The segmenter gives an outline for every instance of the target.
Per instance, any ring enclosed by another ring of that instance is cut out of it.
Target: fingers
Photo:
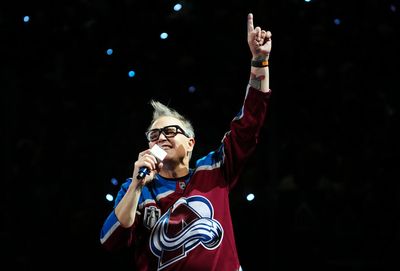
[[[254,28],[253,18],[253,14],[249,12],[248,17],[247,26],[248,36],[250,40],[256,39],[256,42],[260,42],[262,38],[262,32],[260,27],[258,26]],[[263,31],[265,32],[264,29]]]
[[[156,158],[151,153],[150,155],[149,150],[147,150],[145,151],[140,153],[138,159],[138,160],[135,164],[139,167],[140,167],[144,166],[149,168],[151,170],[155,170],[157,167],[158,162]]]
[[[257,46],[263,46],[265,43],[270,41],[272,35],[270,31],[261,30],[261,28],[260,27],[256,27],[253,32],[254,38],[254,44]]]
[[[272,35],[270,31],[261,30],[261,28],[257,26],[258,27],[254,27],[253,16],[252,12],[248,14],[247,26],[247,30],[249,35],[254,35],[253,37],[259,41],[262,40],[266,40],[270,39]]]
[[[255,32],[255,37],[257,41],[260,41],[261,40],[261,36],[262,32],[260,27],[257,26],[254,30]]]
[[[157,168],[157,161],[155,157],[151,155],[147,154],[145,154],[142,159],[142,162],[146,168],[147,166],[149,169],[153,171],[154,170]]]
[[[139,181],[139,185],[142,186],[146,185],[149,182],[154,179],[154,174],[160,170],[162,168],[163,164],[158,162],[157,158],[153,155],[151,154],[150,149],[144,151],[139,153],[137,161],[134,164],[133,177],[131,178],[140,180]],[[150,170],[150,172],[146,172],[147,174],[144,178],[140,177],[139,179],[139,174],[140,170],[143,166],[144,167]]]
[[[262,40],[263,39],[264,40],[265,39],[267,34],[265,30],[262,30],[260,34]]]
[[[260,34],[261,39],[259,39],[263,41],[263,43],[270,40],[270,39],[272,35],[270,31],[268,31],[262,30]]]
[[[253,19],[253,14],[251,13],[249,13],[247,19],[247,29],[248,33],[250,33],[254,30]]]

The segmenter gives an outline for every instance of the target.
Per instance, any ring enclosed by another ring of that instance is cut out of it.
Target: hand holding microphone
[[[167,154],[165,151],[156,144],[150,149],[151,156],[152,155],[156,158],[158,163],[162,162],[165,157]],[[144,166],[140,167],[140,168],[136,178],[139,180],[141,180],[145,178],[145,176],[150,174],[151,170],[149,167]]]

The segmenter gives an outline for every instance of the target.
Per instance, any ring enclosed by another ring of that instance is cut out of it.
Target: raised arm
[[[253,14],[249,12],[247,20],[247,39],[250,50],[252,55],[251,68],[251,73],[249,82],[250,86],[263,92],[269,92],[269,77],[268,62],[271,50],[271,43],[272,45],[271,37],[272,35],[270,31],[266,31],[262,29],[258,26],[254,28],[253,18]]]

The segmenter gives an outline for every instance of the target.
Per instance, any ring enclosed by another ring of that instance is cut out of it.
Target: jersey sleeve
[[[113,251],[121,249],[125,247],[129,247],[135,240],[135,236],[134,231],[136,230],[139,218],[136,214],[135,222],[131,227],[127,228],[122,227],[115,213],[115,208],[121,200],[125,194],[129,186],[131,179],[127,179],[125,183],[121,187],[116,197],[113,209],[104,222],[100,232],[100,243],[106,250]]]
[[[235,185],[245,164],[254,151],[259,139],[260,132],[265,120],[270,98],[271,91],[265,93],[255,89],[248,84],[242,108],[240,110],[238,114],[232,119],[230,126],[230,130],[226,132],[222,140],[222,144],[219,150],[220,154],[219,155],[222,159],[221,169],[225,179],[228,183],[230,189]]]

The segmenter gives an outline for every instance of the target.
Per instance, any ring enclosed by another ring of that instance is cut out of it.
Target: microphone
[[[165,151],[156,144],[150,149],[150,153],[154,156],[155,156],[158,161],[159,162],[163,161],[163,160],[167,154],[166,151]],[[150,169],[147,167],[141,167],[139,170],[137,177],[137,179],[141,180],[142,179],[147,175],[150,173]]]

